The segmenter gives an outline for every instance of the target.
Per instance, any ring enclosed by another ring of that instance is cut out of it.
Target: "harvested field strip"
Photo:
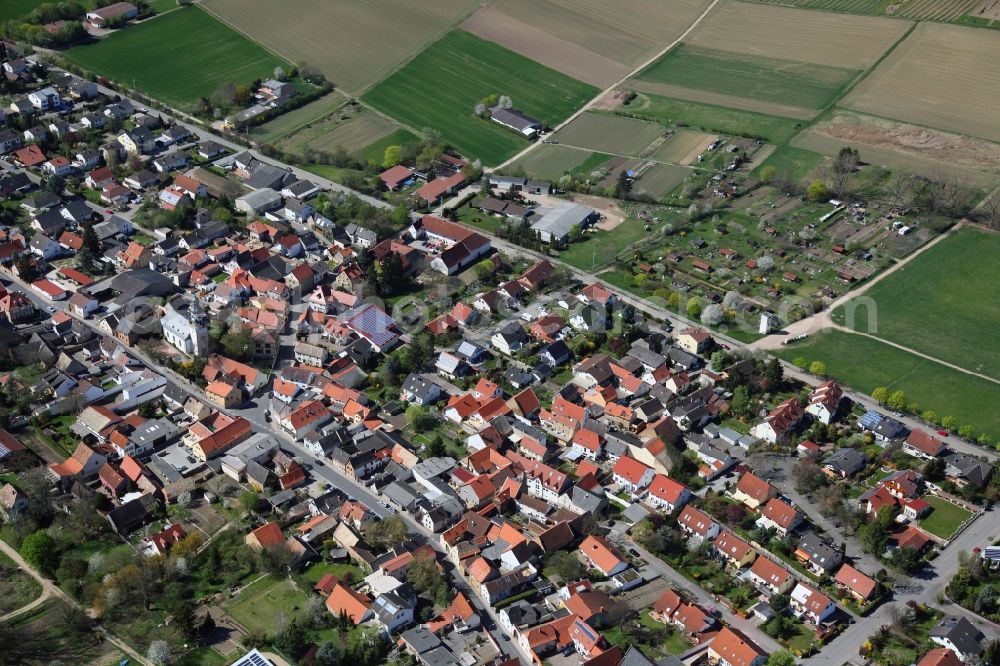
[[[631,90],[656,95],[662,97],[686,100],[692,102],[760,114],[799,120],[810,120],[818,114],[818,110],[773,103],[765,100],[745,98],[707,90],[700,90],[674,85],[637,79],[631,79],[624,84]]]
[[[366,94],[364,100],[379,110],[416,128],[433,127],[466,156],[481,159],[487,165],[500,163],[526,145],[524,137],[489,120],[476,117],[473,112],[476,102],[492,94],[509,95],[519,110],[550,125],[556,125],[598,93],[597,88],[575,80],[462,30],[455,30],[423,51],[415,58]]]
[[[996,112],[1000,101],[1000,32],[933,23],[922,23],[864,80],[855,87],[842,103],[847,107],[872,114],[996,141],[1000,141],[1000,115]]]
[[[590,112],[581,115],[555,134],[553,138],[562,143],[601,152],[608,152],[629,155],[637,155],[665,130],[659,124]]]
[[[648,170],[633,186],[633,192],[645,193],[654,198],[659,199],[667,195],[683,182],[692,172],[691,168],[670,164],[657,164]]]
[[[300,0],[281,2],[273,0],[205,0],[204,6],[238,29],[294,62],[307,62],[323,71],[329,80],[344,89],[358,93],[388,74],[465,18],[479,4],[474,0],[439,0],[417,3],[400,0],[383,0],[379,2],[359,2],[355,0]]]
[[[611,85],[630,71],[628,66],[574,43],[548,34],[530,22],[503,13],[494,7],[484,7],[462,24],[462,28],[482,38],[500,45],[569,76],[601,88]]]
[[[255,128],[251,132],[251,136],[256,140],[262,142],[270,142],[287,135],[312,122],[317,121],[341,107],[348,99],[340,92],[333,92],[298,108],[283,114],[274,119]]]
[[[77,46],[63,52],[63,56],[83,69],[133,87],[178,108],[189,110],[200,97],[208,97],[222,83],[250,84],[253,80],[272,77],[276,68],[290,65],[197,7],[189,7],[122,29],[95,43]]]
[[[676,133],[649,155],[649,158],[658,161],[686,165],[695,161],[698,154],[704,151],[710,143],[716,139],[718,135],[705,133],[686,131],[681,130]]]
[[[785,143],[802,128],[802,123],[792,119],[661,96],[643,94],[630,105],[622,108],[618,115],[650,120],[669,125],[679,125],[708,132],[730,134],[749,137],[758,137],[777,144]]]
[[[354,153],[390,134],[397,128],[393,123],[376,114],[369,112],[364,112],[354,119],[338,127],[334,130],[309,142],[309,147],[321,152],[331,152],[336,148],[341,147],[349,153]]]
[[[612,3],[605,0],[500,0],[493,5],[497,11],[518,19],[529,17],[530,24],[559,41],[555,44],[567,42],[581,46],[608,59],[631,66],[637,65],[650,57],[682,33],[709,4],[709,0],[618,0]]]
[[[701,90],[806,109],[822,109],[834,101],[846,85],[859,71],[742,54],[681,44],[640,73],[637,79],[697,90]]]
[[[852,16],[759,4],[728,1],[710,13],[684,41],[686,45],[719,50],[761,58],[771,58],[844,69],[863,70],[875,62],[910,27],[908,22],[874,17]]]
[[[804,8],[846,13],[876,16],[887,16],[906,19],[952,21],[972,12],[980,4],[980,0],[903,0],[901,4],[898,0],[741,0],[743,1],[763,4],[788,5]],[[895,7],[891,13],[889,9]]]

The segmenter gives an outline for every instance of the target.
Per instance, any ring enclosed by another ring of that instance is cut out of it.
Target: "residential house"
[[[943,454],[947,449],[945,443],[922,429],[911,430],[903,445],[903,451],[908,454],[915,457],[925,459],[930,459],[935,458]]]
[[[837,610],[836,604],[826,595],[808,584],[799,582],[790,594],[790,605],[795,615],[801,619],[814,625],[820,625],[827,621]]]
[[[742,475],[736,486],[731,492],[733,499],[752,509],[756,510],[777,495],[777,489],[765,480],[748,471]]]
[[[725,626],[709,645],[707,653],[708,662],[713,666],[764,666],[768,658],[768,654],[744,635],[735,630]]]
[[[830,424],[836,416],[843,397],[843,391],[837,382],[833,380],[828,380],[815,388],[809,398],[809,403],[805,409],[806,413],[810,414],[824,424]]]
[[[848,592],[854,600],[861,604],[867,603],[875,596],[878,589],[878,583],[873,579],[852,566],[845,563],[840,568],[834,578],[834,582],[837,587]]]
[[[606,577],[610,577],[622,572],[628,568],[629,564],[615,553],[609,544],[602,537],[590,535],[581,542],[579,549],[591,568],[597,569]]]
[[[655,508],[668,513],[674,512],[691,500],[692,494],[685,485],[663,474],[656,474],[648,487],[648,492],[645,502]]]
[[[698,509],[688,504],[683,509],[678,517],[677,521],[682,531],[693,540],[700,542],[706,540],[713,540],[720,534],[720,526],[709,515]]]
[[[748,580],[760,589],[768,596],[775,594],[783,594],[789,592],[796,581],[789,571],[766,556],[762,555],[756,558],[747,575]]]
[[[685,351],[691,354],[700,355],[712,347],[714,341],[709,331],[703,328],[698,327],[694,327],[683,330],[677,337],[676,345]]]
[[[726,565],[739,569],[752,564],[758,554],[751,545],[728,530],[722,530],[712,544],[713,551]]]
[[[794,430],[802,420],[805,412],[799,403],[797,398],[792,397],[775,407],[763,421],[750,431],[753,436],[771,443],[782,443],[789,440]]]
[[[837,450],[832,453],[823,461],[822,466],[823,471],[830,476],[846,479],[863,470],[868,464],[868,457],[863,453],[851,448],[843,448]]]
[[[773,529],[782,538],[793,531],[804,522],[803,516],[793,506],[776,497],[768,501],[755,524],[765,529]]]
[[[831,543],[814,532],[810,531],[799,540],[794,556],[808,569],[819,576],[831,574],[843,561],[843,553]]]
[[[985,649],[986,637],[971,621],[964,616],[949,615],[938,622],[929,632],[928,636],[931,641],[954,652],[959,659],[966,663],[971,663],[980,657]]]

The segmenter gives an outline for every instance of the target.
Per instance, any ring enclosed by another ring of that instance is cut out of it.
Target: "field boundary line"
[[[935,362],[951,369],[1000,385],[1000,379],[979,373],[915,350],[900,344],[884,339],[872,334],[853,330],[845,326],[838,324],[831,324],[831,328],[845,333],[857,335],[871,339],[893,347],[929,361]]]
[[[593,98],[555,127],[549,133],[553,135],[592,107],[607,94],[624,83],[657,60],[680,43],[711,13],[722,0],[712,0],[708,7],[678,36],[665,47],[656,53],[646,61],[640,64],[611,85],[601,91]],[[506,167],[533,150],[543,143],[537,140],[528,146],[489,171],[491,172]]]
[[[459,29],[462,24],[483,7],[492,3],[486,2],[473,3],[471,10],[465,13],[455,21],[449,24],[442,30],[418,46],[416,50],[404,56],[399,63],[387,70],[385,74],[374,80],[356,92],[345,91],[353,97],[360,99],[363,95],[371,90],[411,62],[417,56],[425,50],[442,39],[453,30]],[[423,136],[423,132],[415,132],[419,136]]]

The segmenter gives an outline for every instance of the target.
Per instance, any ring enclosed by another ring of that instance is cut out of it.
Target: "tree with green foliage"
[[[825,376],[827,371],[826,365],[821,361],[816,360],[812,362],[809,366],[809,372],[815,375],[820,376]]]
[[[692,298],[688,300],[686,308],[687,316],[691,319],[695,320],[699,319],[702,311],[702,306],[700,300],[696,298]]]
[[[822,180],[816,179],[810,183],[807,189],[807,197],[810,202],[820,202],[829,198],[829,192],[827,186]]]
[[[251,359],[253,352],[253,341],[250,327],[242,325],[241,323],[235,323],[229,329],[228,333],[221,341],[225,355],[237,361],[245,361]]]
[[[748,388],[744,385],[740,385],[735,388],[732,399],[730,401],[730,410],[732,414],[738,418],[744,418],[750,415],[750,398]]]
[[[257,493],[252,491],[244,491],[241,495],[239,501],[240,507],[243,512],[248,513],[255,511],[259,502],[259,497]]]
[[[554,576],[558,577],[562,582],[568,582],[582,579],[586,575],[586,570],[578,557],[573,552],[567,551],[554,551],[545,557],[543,568],[543,572],[548,579]]]
[[[901,390],[896,390],[890,394],[886,403],[891,409],[897,410],[901,410],[905,408],[907,403],[907,396],[905,392]]]
[[[48,533],[39,529],[27,537],[22,543],[19,551],[22,557],[31,565],[46,575],[50,575],[55,569],[58,563],[58,555],[56,549],[56,543]]]
[[[954,430],[957,425],[957,420],[955,416],[947,415],[941,419],[941,426],[948,430]]]
[[[383,156],[382,165],[385,168],[390,168],[399,165],[402,160],[402,149],[400,145],[390,145],[385,148]]]
[[[769,165],[762,168],[760,172],[759,177],[760,181],[764,184],[768,184],[772,182],[776,174],[776,169],[773,165]]]
[[[879,386],[873,390],[871,395],[874,400],[881,404],[885,404],[888,400],[890,394],[888,388],[884,386]]]
[[[976,436],[976,431],[975,427],[969,424],[961,426],[958,430],[958,435],[963,438],[973,440]]]
[[[774,652],[768,657],[767,666],[795,666],[796,662],[796,658],[793,653],[786,649],[781,649]]]
[[[433,426],[434,422],[434,418],[429,413],[425,407],[415,404],[411,404],[406,410],[406,414],[407,422],[414,431],[418,432],[422,432]]]

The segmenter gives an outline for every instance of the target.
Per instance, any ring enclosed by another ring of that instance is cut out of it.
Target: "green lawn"
[[[870,394],[876,387],[885,386],[892,391],[903,390],[911,403],[915,403],[922,410],[934,410],[940,416],[953,415],[961,424],[971,424],[980,432],[991,436],[994,441],[1000,440],[1000,411],[995,408],[1000,402],[1000,385],[949,368],[933,361],[927,360],[867,337],[831,330],[777,350],[775,354],[788,361],[803,358],[810,362],[818,360],[825,364],[829,375],[858,390]]]
[[[934,535],[945,539],[949,538],[961,524],[971,516],[970,512],[943,499],[932,495],[926,495],[923,499],[933,506],[932,512],[919,523],[921,528]]]
[[[0,24],[6,21],[24,16],[49,0],[3,0],[0,4]]]
[[[702,130],[708,132],[763,138],[772,143],[785,144],[804,126],[803,122],[787,118],[670,98],[652,94],[642,93],[633,103],[619,108],[618,112],[627,115],[662,122],[666,124]]]
[[[298,108],[282,114],[275,118],[252,129],[250,133],[258,142],[270,142],[291,134],[303,126],[318,121],[332,113],[344,105],[347,100],[345,96],[335,91],[321,97]]]
[[[502,47],[461,30],[453,30],[365,94],[362,99],[378,109],[417,129],[433,128],[465,155],[480,159],[487,165],[497,164],[527,145],[526,140],[513,131],[473,115],[474,107],[482,99],[493,94],[509,96],[517,109],[545,123],[556,124],[598,93],[596,88],[573,79]]]
[[[309,597],[307,593],[295,587],[291,580],[281,580],[269,577],[254,583],[242,591],[227,607],[228,613],[248,630],[260,634],[270,634],[285,621],[304,614]]]
[[[1000,251],[1000,234],[966,227],[958,231],[872,287],[856,303],[853,323],[845,320],[850,312],[839,309],[832,314],[835,321],[965,368],[1000,378],[1000,345],[991,344],[1000,325],[1000,299],[995,297],[1000,278],[1000,263],[996,259]],[[864,305],[868,298],[874,300],[877,307],[872,313]]]
[[[185,653],[174,662],[178,666],[224,666],[231,661],[229,658],[224,657],[210,647],[200,647]],[[243,653],[240,650],[238,654]]]
[[[822,109],[835,100],[849,80],[856,74],[854,70],[753,56],[681,44],[642,71],[637,79],[757,100],[809,109]]]
[[[350,582],[355,582],[362,579],[364,575],[360,568],[354,564],[344,563],[318,563],[311,566],[302,576],[311,583],[316,584],[325,574],[333,574],[344,580],[350,576]]]
[[[287,63],[246,38],[198,7],[189,7],[118,31],[98,42],[74,47],[62,54],[70,61],[86,70],[109,78],[148,94],[178,108],[189,110],[199,97],[208,97],[222,83],[248,84],[256,79],[272,77],[277,66],[288,67]]]
[[[616,255],[632,244],[644,237],[647,233],[644,229],[644,223],[635,218],[629,218],[610,231],[598,230],[592,234],[584,234],[578,242],[572,243],[564,250],[560,251],[559,258],[569,264],[582,270],[590,271],[594,268],[600,268],[613,261]]]
[[[420,138],[408,130],[400,128],[395,130],[390,134],[375,141],[367,146],[358,153],[361,158],[366,161],[372,161],[381,164],[383,160],[386,148],[393,145],[402,145],[419,142]]]
[[[25,606],[35,600],[42,592],[41,585],[32,577],[21,569],[6,555],[0,552],[0,616]]]
[[[776,174],[791,179],[796,182],[801,181],[812,174],[826,159],[824,155],[788,145],[778,147],[752,174],[758,177],[761,170],[766,167],[774,167]]]

